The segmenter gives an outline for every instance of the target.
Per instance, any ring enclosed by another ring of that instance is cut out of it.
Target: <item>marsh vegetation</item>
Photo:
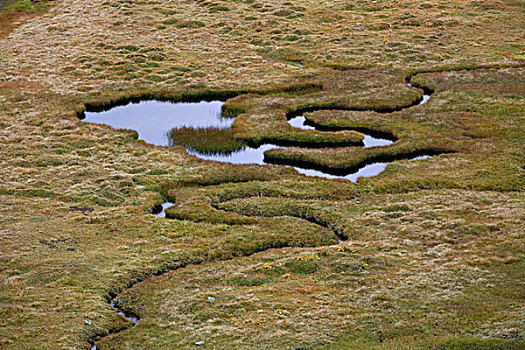
[[[276,1],[150,1],[66,0],[28,7],[15,15],[0,7],[0,249],[0,347],[8,349],[90,348],[94,341],[101,350],[148,347],[158,349],[195,348],[197,343],[213,349],[291,348],[332,349],[517,349],[524,347],[524,155],[525,95],[523,37],[523,4],[519,1]],[[78,121],[78,114],[110,106],[147,100],[183,102],[225,101],[222,114],[232,123],[230,135],[248,145],[271,143],[283,146],[266,152],[269,159],[303,162],[327,169],[347,169],[368,162],[436,151],[440,156],[416,161],[396,160],[377,176],[351,181],[303,176],[290,167],[205,161],[187,153],[184,147],[156,147],[137,139],[141,133]],[[360,148],[365,131],[373,130],[396,141],[385,147]],[[318,130],[300,130],[286,121],[299,115]],[[168,202],[164,218],[152,215],[151,208]],[[111,301],[124,313],[140,317],[138,325],[118,314]],[[427,103],[415,106],[425,93],[418,86],[435,92]]]

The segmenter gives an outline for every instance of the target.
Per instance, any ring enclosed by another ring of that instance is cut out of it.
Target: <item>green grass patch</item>
[[[179,128],[175,128],[168,132],[169,146],[180,145],[185,147],[189,150],[198,152],[203,154],[210,155],[218,154],[223,155],[228,155],[243,149],[246,145],[241,140],[237,139],[231,129],[227,128],[209,127],[200,127],[196,128],[188,127],[181,127]]]

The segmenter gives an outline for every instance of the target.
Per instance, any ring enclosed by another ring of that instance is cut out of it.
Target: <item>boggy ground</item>
[[[0,345],[7,349],[89,348],[95,339],[99,348],[193,348],[195,342],[205,341],[204,348],[468,348],[522,348],[524,333],[523,280],[524,94],[522,37],[523,5],[520,1],[297,1],[194,1],[150,2],[65,0],[38,17],[19,17],[0,42],[0,217],[1,261]],[[422,161],[396,161],[377,177],[350,182],[304,177],[283,166],[235,166],[198,160],[179,148],[152,147],[135,140],[133,133],[80,122],[77,117],[86,104],[101,105],[136,96],[181,100],[212,96],[232,97],[247,92],[226,104],[240,106],[234,130],[241,139],[283,138],[291,141],[317,134],[286,129],[286,113],[300,108],[332,105],[361,111],[322,110],[306,114],[315,124],[376,129],[394,134],[399,140],[383,150],[290,148],[275,151],[274,157],[302,160],[333,168],[350,167],[383,152],[387,156],[430,147],[450,152]],[[413,81],[436,91],[429,103],[392,113],[376,113],[377,106],[405,106],[417,99],[422,91],[405,86],[405,76],[415,74]],[[141,317],[140,325],[132,327],[107,302],[112,296],[121,307]],[[168,197],[176,203],[168,213],[174,220],[155,218],[149,211]]]

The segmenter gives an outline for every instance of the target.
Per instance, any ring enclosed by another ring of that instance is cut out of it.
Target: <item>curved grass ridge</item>
[[[236,135],[250,145],[259,145],[267,143],[288,147],[318,148],[335,147],[362,146],[362,141],[355,140],[353,135],[360,135],[364,132],[394,141],[398,139],[392,132],[363,127],[320,127],[308,120],[307,125],[315,126],[316,130],[305,130],[292,127],[284,121],[309,112],[325,110],[358,111],[369,111],[384,114],[398,112],[420,104],[425,95],[431,95],[435,90],[418,84],[411,84],[410,87],[420,90],[416,97],[408,103],[401,101],[380,101],[366,103],[362,106],[347,102],[329,101],[316,97],[312,99],[307,97],[297,101],[290,101],[291,108],[283,101],[277,100],[266,103],[267,112],[261,111],[254,100],[248,96],[240,96],[226,102],[223,106],[223,111],[232,116],[239,116],[234,122],[232,128]],[[283,162],[285,156],[281,157],[278,163],[275,156],[268,155],[265,159],[273,163],[291,165]],[[410,74],[404,77],[405,84],[409,84],[414,74]],[[396,159],[400,159],[410,156],[407,152],[405,156],[399,154]],[[266,151],[266,154],[275,154],[277,150]],[[407,95],[414,94],[408,90]],[[303,162],[303,166],[309,165]],[[432,155],[437,152],[431,151]],[[317,170],[322,169],[311,167]]]
[[[321,171],[336,176],[345,176],[356,172],[363,167],[374,163],[391,162],[398,160],[404,160],[422,156],[435,156],[447,153],[453,153],[456,151],[449,149],[440,149],[436,148],[420,149],[412,151],[400,151],[393,148],[374,154],[370,153],[366,155],[354,165],[338,167],[320,164],[319,162],[300,159],[300,154],[297,158],[293,158],[290,154],[277,153],[281,150],[270,150],[265,153],[264,161],[272,164],[293,166]]]
[[[391,141],[395,142],[399,140],[393,133],[389,131],[385,131],[367,127],[346,127],[332,124],[328,124],[317,123],[314,119],[309,119],[307,115],[304,115],[305,119],[304,125],[313,127],[319,131],[341,131],[350,130],[369,135],[378,138],[382,138]]]
[[[393,146],[379,149],[367,150],[363,153],[360,153],[359,159],[353,164],[331,165],[323,164],[321,159],[317,160],[304,160],[301,154],[291,154],[285,149],[274,149],[265,152],[264,162],[275,164],[293,166],[321,171],[328,174],[338,176],[345,176],[355,172],[367,165],[379,162],[389,162],[423,156],[434,156],[445,153],[452,153],[455,151],[451,148],[426,148],[407,150],[406,146],[401,148]],[[412,87],[417,88],[423,91],[423,95],[406,105],[388,108],[384,107],[376,107],[359,109],[346,107],[328,106],[319,106],[303,107],[286,113],[286,119],[290,119],[307,113],[325,110],[356,111],[369,111],[379,113],[394,113],[420,104],[424,99],[424,95],[430,96],[435,92],[434,89],[415,83],[411,83],[412,75],[408,75],[405,79],[406,84]],[[316,123],[314,120],[306,118],[305,124],[314,127],[317,131],[336,132],[347,131],[364,132],[376,136],[385,138],[395,142],[399,139],[390,132],[363,127],[345,127],[341,126]]]
[[[339,240],[343,241],[348,239],[348,235],[347,230],[337,223],[344,222],[342,217],[333,213],[328,213],[322,210],[318,210],[304,204],[298,203],[281,203],[278,197],[241,197],[222,202],[207,202],[201,199],[192,199],[185,201],[179,201],[174,205],[166,209],[166,218],[173,219],[216,224],[241,225],[251,225],[260,223],[260,217],[281,217],[286,216],[293,217],[304,220],[332,231]],[[170,197],[175,198],[178,196],[172,193]],[[257,206],[262,203],[262,209]],[[239,204],[243,209],[238,209]],[[273,206],[269,203],[273,201]]]
[[[289,119],[311,112],[323,110],[335,110],[358,111],[372,111],[378,113],[392,113],[397,112],[419,105],[423,100],[423,95],[431,95],[435,92],[433,89],[411,82],[413,75],[408,75],[405,79],[406,84],[412,87],[422,90],[422,94],[418,97],[407,104],[402,103],[398,106],[384,105],[380,105],[368,107],[365,106],[360,108],[354,106],[351,107],[335,103],[327,103],[326,105],[314,106],[307,106],[296,109],[296,110],[287,112],[285,116]]]
[[[245,140],[246,144],[256,148],[264,144],[273,144],[278,146],[287,147],[320,148],[344,147],[359,146],[363,146],[363,141],[364,137],[361,133],[352,130],[348,130],[344,133],[326,132],[317,133],[294,131],[292,136],[282,135],[283,136],[259,138],[256,141],[252,139]]]
[[[336,213],[328,213],[322,210],[312,208],[311,206],[300,203],[290,202],[286,203],[274,197],[244,197],[242,198],[237,198],[224,202],[211,204],[212,207],[224,211],[250,217],[258,217],[262,216],[267,217],[291,216],[308,221],[312,223],[326,228],[332,230],[340,241],[346,241],[349,237],[346,227],[341,227],[340,222],[344,222],[344,218]]]
[[[192,265],[197,265],[206,262],[224,261],[239,257],[246,257],[270,249],[292,247],[313,247],[333,244],[337,242],[332,232],[319,225],[310,224],[305,227],[298,226],[296,217],[279,217],[279,223],[273,218],[260,218],[259,223],[268,227],[280,227],[275,235],[269,236],[265,233],[258,233],[258,239],[249,242],[249,244],[238,245],[238,240],[234,237],[223,239],[207,249],[203,249],[187,257],[161,267],[154,271],[144,272],[137,276],[122,287],[109,292],[107,296],[107,302],[116,309],[118,313],[124,316],[132,316],[140,320],[140,315],[135,311],[118,302],[117,298],[121,292],[149,279]],[[122,332],[130,327],[113,328],[103,335],[93,335],[89,341],[93,350],[97,349],[96,342],[107,336]],[[286,234],[293,231],[296,236],[291,241]]]

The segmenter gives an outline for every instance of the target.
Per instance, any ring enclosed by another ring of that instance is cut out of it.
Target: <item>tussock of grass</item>
[[[188,220],[196,222],[219,223],[230,224],[234,225],[239,224],[254,224],[258,221],[252,218],[241,216],[243,215],[231,215],[223,211],[215,209],[208,204],[202,201],[186,202],[179,202],[177,204],[171,207],[166,210],[166,217],[171,219]]]
[[[237,137],[242,139],[249,144],[258,145],[265,143],[269,143],[284,146],[312,147],[319,148],[349,146],[355,146],[362,145],[363,135],[354,131],[348,131],[339,133],[331,132],[321,132],[305,130],[292,127],[286,122],[286,118],[280,118],[278,119],[271,115],[263,116],[257,116],[257,123],[264,123],[264,129],[254,123],[252,118],[247,114],[243,114],[236,119],[232,127],[233,131]]]
[[[198,152],[204,154],[215,154],[228,155],[232,153],[243,149],[245,145],[242,141],[236,138],[231,129],[227,128],[205,127],[200,128],[184,127],[175,128],[168,132],[169,146],[180,145],[185,147],[189,150]]]
[[[221,209],[246,216],[267,216],[272,217],[285,215],[300,218],[318,225],[332,229],[337,236],[341,239],[347,239],[349,235],[349,227],[345,227],[345,220],[337,212],[316,208],[309,203],[305,205],[304,203],[297,203],[293,201],[280,199],[273,197],[248,197],[250,198],[234,199],[227,202],[222,202],[216,206]]]
[[[278,177],[290,175],[294,173],[293,169],[281,167],[272,167],[257,165],[231,165],[226,163],[214,162],[214,166],[210,168],[206,167],[208,162],[197,159],[193,161],[203,167],[202,172],[195,174],[192,168],[194,166],[191,162],[189,168],[180,178],[173,180],[167,180],[160,184],[159,190],[165,195],[170,190],[182,186],[186,187],[209,186],[225,183],[230,183],[263,182],[275,180]]]

